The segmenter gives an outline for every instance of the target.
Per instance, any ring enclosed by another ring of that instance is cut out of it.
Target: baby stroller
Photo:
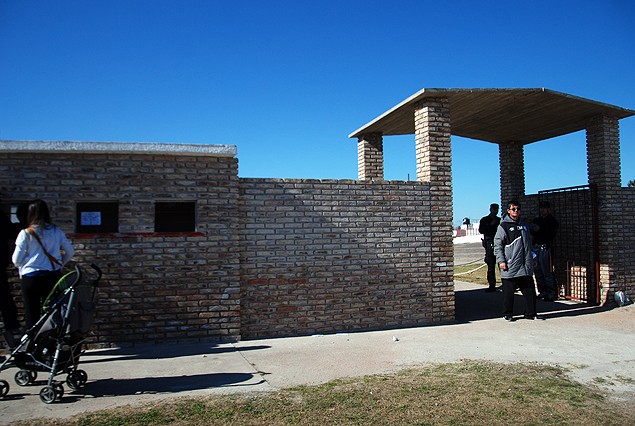
[[[100,268],[94,264],[90,265],[94,273],[90,280],[77,263],[73,270],[60,278],[44,304],[43,314],[36,324],[23,335],[18,345],[0,366],[0,372],[15,365],[19,370],[14,377],[16,383],[21,386],[26,386],[35,382],[38,372],[49,372],[48,384],[42,388],[39,395],[42,402],[49,404],[60,400],[64,394],[63,381],[56,381],[54,377],[67,373],[66,384],[73,390],[80,389],[87,381],[87,372],[78,368],[79,360],[82,353],[82,345],[94,321],[94,300],[98,284],[102,274]],[[0,380],[0,397],[6,396],[9,391],[9,383],[5,380]]]

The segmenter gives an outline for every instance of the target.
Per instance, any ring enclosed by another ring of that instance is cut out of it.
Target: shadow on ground
[[[211,343],[208,345],[197,343],[193,344],[179,344],[156,346],[158,345],[147,345],[118,348],[90,351],[82,356],[82,364],[106,362],[141,359],[169,359],[179,357],[198,355],[213,355],[217,354],[238,352],[238,349],[229,344],[219,344]],[[267,349],[271,346],[263,345],[240,347],[240,352]]]
[[[463,323],[498,318],[502,318],[502,292],[499,291],[490,293],[484,291],[485,286],[481,286],[483,288],[462,290],[458,289],[455,293],[456,313],[456,322]],[[537,309],[538,315],[545,319],[568,316],[574,316],[587,315],[610,310],[611,308],[596,306],[564,300],[553,302],[546,302],[539,299],[537,302]],[[519,316],[523,315],[524,305],[524,301],[520,293],[516,293],[514,303],[514,315]]]
[[[255,375],[247,373],[209,373],[211,374],[186,375],[175,377],[153,377],[126,379],[107,379],[92,381],[88,383],[82,388],[64,396],[62,402],[71,403],[81,398],[90,397],[112,397],[150,394],[173,393],[187,391],[202,390],[211,388],[247,386],[257,386],[265,381],[261,378],[257,381],[253,381]]]

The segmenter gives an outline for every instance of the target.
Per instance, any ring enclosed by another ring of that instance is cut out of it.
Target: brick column
[[[417,177],[418,181],[436,183],[450,190],[450,202],[451,200],[451,138],[449,103],[446,98],[434,99],[430,98],[415,105],[416,168]]]
[[[384,180],[383,139],[382,134],[378,132],[361,135],[358,139],[358,180]]]
[[[622,256],[620,252],[622,239],[620,233],[623,219],[622,214],[619,123],[617,119],[600,115],[590,119],[587,124],[587,165],[589,184],[597,184],[599,227],[598,231],[599,247],[600,277],[601,302],[606,302],[610,290],[614,290],[620,280]]]
[[[414,108],[417,179],[421,182],[426,182],[430,183],[431,237],[434,250],[431,254],[432,278],[435,293],[442,297],[448,305],[454,305],[453,270],[453,258],[454,250],[452,236],[453,202],[452,195],[451,152],[451,135],[449,103],[447,98],[430,98],[417,103]]]
[[[499,158],[500,176],[501,198],[501,209],[504,213],[507,206],[507,202],[513,199],[522,200],[525,194],[525,182],[524,153],[523,144],[518,142],[507,142],[509,143],[499,144]]]

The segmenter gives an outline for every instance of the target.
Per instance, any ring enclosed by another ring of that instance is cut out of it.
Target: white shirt
[[[53,271],[59,269],[70,260],[74,252],[74,248],[62,230],[58,227],[54,225],[46,225],[44,228],[36,226],[32,228],[38,235],[49,254],[57,259],[61,262],[61,266],[57,264],[53,265],[45,253],[40,244],[35,237],[31,235],[24,229],[19,233],[15,243],[16,246],[12,258],[14,264],[18,269],[20,277],[27,274],[38,271]]]

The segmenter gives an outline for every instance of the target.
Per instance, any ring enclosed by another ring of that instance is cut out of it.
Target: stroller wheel
[[[61,400],[64,394],[64,388],[62,384],[60,383],[56,383],[53,385],[55,390],[56,396],[56,400]]]
[[[20,370],[15,374],[14,378],[15,382],[20,386],[26,386],[31,383],[33,382],[32,377],[32,376],[29,371],[25,370]]]
[[[75,390],[79,389],[82,385],[80,376],[76,371],[68,374],[66,381],[67,384],[70,389]]]
[[[40,390],[40,400],[45,403],[48,404],[55,402],[57,396],[56,393],[55,388],[52,386],[46,386]]]
[[[87,374],[84,370],[78,369],[79,370],[76,370],[77,375],[78,373],[80,386],[82,386],[86,384],[88,379],[88,375]]]
[[[86,384],[88,376],[84,370],[79,369],[69,373],[66,380],[67,384],[72,390],[76,390],[80,388]]]
[[[10,387],[8,382],[5,380],[0,380],[0,397],[3,397],[7,395],[9,391]]]

